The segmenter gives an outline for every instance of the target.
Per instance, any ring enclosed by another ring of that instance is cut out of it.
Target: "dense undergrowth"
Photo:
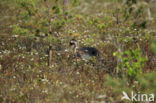
[[[156,35],[155,26],[156,26],[154,10],[152,12],[152,17],[147,16],[148,12],[146,10],[150,3],[148,3],[143,0],[128,0],[124,2],[121,0],[72,0],[69,2],[63,2],[60,0],[10,0],[4,1],[0,0],[0,78],[0,103],[130,103],[134,101],[121,100],[123,90],[124,91],[129,94],[133,91],[136,93],[144,93],[149,94],[156,93],[156,41],[155,43]],[[104,60],[102,61],[97,58],[93,58],[89,61],[85,61],[78,57],[76,57],[72,49],[69,45],[70,39],[75,39],[79,42],[79,46],[89,46],[97,48],[100,52]],[[52,46],[52,66],[48,67],[48,56],[49,46]],[[139,102],[138,100],[133,103]]]

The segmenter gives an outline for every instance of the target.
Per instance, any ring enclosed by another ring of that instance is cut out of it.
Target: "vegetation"
[[[155,29],[156,23],[155,17],[156,11],[152,4],[154,4],[153,0],[147,2],[147,0],[0,0],[0,78],[0,103],[132,103],[130,102],[139,103],[141,102],[137,101],[122,100],[123,91],[130,95],[132,91],[141,94],[149,94],[156,93],[156,33]],[[104,60],[92,57],[90,61],[85,61],[75,55],[72,49],[69,45],[70,40],[75,39],[79,42],[79,46],[89,46],[97,48],[100,52]],[[52,66],[48,67],[48,56],[49,46],[52,46]],[[148,11],[150,6],[151,12]]]

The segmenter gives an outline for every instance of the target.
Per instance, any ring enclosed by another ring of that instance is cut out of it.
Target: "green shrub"
[[[24,28],[22,28],[18,26],[13,26],[13,34],[20,35],[25,35],[29,34],[29,30]]]
[[[154,53],[156,53],[156,41],[155,39],[151,45],[151,47]]]
[[[119,53],[115,52],[114,55],[114,56],[118,56],[116,57],[122,61],[118,64],[118,65],[117,67],[119,71],[117,72],[119,72],[119,76],[125,76],[129,77],[130,80],[136,79],[138,76],[142,74],[142,68],[144,64],[147,59],[148,58],[143,57],[141,53],[141,50],[139,49],[135,49],[137,50],[128,50],[123,53]]]
[[[19,7],[24,10],[27,11],[30,16],[35,14],[35,13],[37,10],[36,6],[35,8],[36,4],[35,0],[20,0],[18,1],[17,2]]]
[[[126,78],[123,79],[115,78],[108,76],[106,78],[106,84],[105,82],[106,88],[107,88],[111,89],[111,93],[110,91],[107,95],[114,95],[113,100],[113,101],[120,102],[118,101],[122,102],[121,101],[125,103],[125,102],[127,103],[126,100],[124,100],[122,101],[121,99],[123,95],[122,91],[123,93],[123,91],[127,93],[129,97],[130,95],[131,97],[131,92],[134,92],[134,94],[139,94],[137,93],[144,94],[151,94],[156,93],[156,87],[155,89],[156,83],[156,72],[152,72],[154,73],[149,73],[141,75],[136,78],[138,80],[132,83],[129,83],[128,80],[130,79]],[[108,98],[111,99],[111,97]],[[137,100],[136,102],[138,103]]]

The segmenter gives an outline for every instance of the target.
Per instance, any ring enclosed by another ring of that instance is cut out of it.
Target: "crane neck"
[[[74,46],[73,50],[74,48],[74,53],[76,53],[78,48],[78,46],[77,42],[74,42]]]

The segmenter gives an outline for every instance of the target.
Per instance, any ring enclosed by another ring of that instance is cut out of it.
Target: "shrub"
[[[138,76],[142,74],[142,68],[144,64],[147,59],[148,58],[143,57],[141,53],[141,50],[139,49],[133,50],[133,49],[131,50],[126,50],[126,51],[122,53],[118,53],[116,52],[115,51],[114,56],[118,56],[116,57],[118,58],[122,61],[118,64],[117,68],[120,78],[121,76],[125,76],[129,77],[130,80],[136,79]]]

